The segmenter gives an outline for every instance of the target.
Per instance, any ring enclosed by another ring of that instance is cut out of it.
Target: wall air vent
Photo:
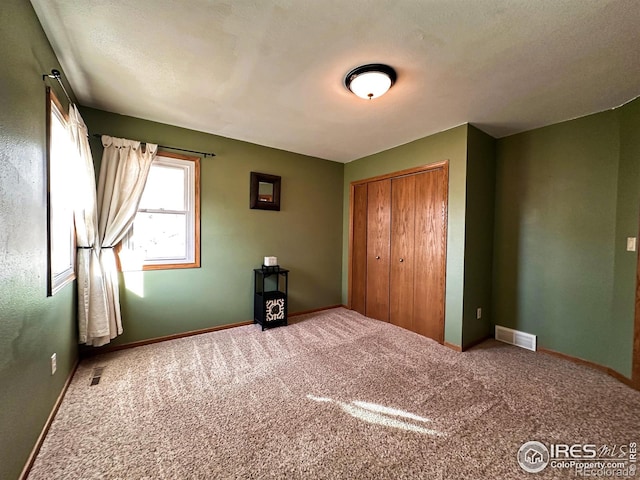
[[[503,342],[524,348],[529,350],[536,351],[537,341],[537,337],[534,335],[496,325],[495,328],[495,339]]]

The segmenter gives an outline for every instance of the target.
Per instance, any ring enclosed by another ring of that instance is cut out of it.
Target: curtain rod
[[[61,80],[61,75],[60,71],[56,69],[52,69],[50,74],[43,74],[42,76],[43,82],[47,78],[55,79],[60,85],[64,93],[70,104],[75,104],[70,97],[65,87]],[[207,156],[217,156],[212,152],[204,152],[186,149],[162,145],[158,145],[159,148],[163,148],[168,149],[175,150],[203,155],[206,159]],[[100,138],[103,134],[94,134],[94,137]],[[146,144],[146,142],[141,142],[141,144]]]
[[[51,78],[57,80],[70,104],[74,104],[76,102],[73,102],[65,88],[64,85],[61,80],[61,76],[60,72],[56,69],[52,69],[50,74],[43,74],[42,76],[43,80],[46,78]]]
[[[211,156],[215,158],[216,154],[212,152],[205,152],[192,150],[181,148],[169,146],[162,145],[158,145],[159,148],[163,148],[168,149],[175,150],[203,155],[204,157]],[[93,135],[96,138],[100,138],[104,135],[103,134],[97,133]],[[146,144],[148,142],[139,142],[142,144]]]

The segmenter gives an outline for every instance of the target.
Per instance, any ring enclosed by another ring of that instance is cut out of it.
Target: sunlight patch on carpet
[[[347,403],[325,397],[316,397],[310,394],[306,397],[314,401],[324,403],[335,403],[344,411],[353,417],[371,424],[375,424],[438,437],[446,436],[444,433],[402,420],[394,417],[403,417],[404,419],[422,422],[430,422],[431,420],[406,411],[368,402],[354,401]]]
[[[398,416],[404,417],[409,419],[418,421],[423,422],[430,422],[431,420],[405,411],[384,406],[372,403],[359,401],[353,401],[352,403],[357,406],[371,411],[387,415]]]

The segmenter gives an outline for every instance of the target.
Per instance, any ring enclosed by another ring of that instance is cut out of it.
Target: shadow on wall
[[[517,166],[512,162],[501,161],[503,146],[498,146],[497,152],[496,173],[494,246],[494,253],[492,301],[494,320],[494,324],[514,329],[518,328],[519,309],[520,261],[522,247],[521,226],[525,213],[523,207],[527,194],[524,169]]]

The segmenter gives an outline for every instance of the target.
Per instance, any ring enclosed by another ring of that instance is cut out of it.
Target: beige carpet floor
[[[640,441],[640,393],[597,371],[549,356],[489,340],[462,355],[416,334],[341,308],[297,318],[291,325],[262,332],[256,324],[98,356],[82,361],[31,471],[29,479],[443,479],[492,479],[575,478],[572,471],[548,468],[538,474],[525,473],[517,464],[517,451],[524,442],[622,444]],[[90,386],[95,367],[104,367],[99,385]]]

